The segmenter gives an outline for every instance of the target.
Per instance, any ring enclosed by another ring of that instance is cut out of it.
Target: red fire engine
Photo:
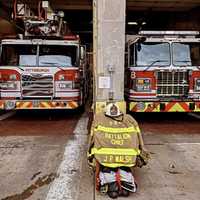
[[[50,7],[48,1],[40,1],[38,5],[38,12],[36,16],[34,14],[31,10],[28,5],[16,0],[15,0],[14,5],[13,18],[16,24],[23,30],[23,34],[17,36],[19,38],[6,38],[1,41],[0,74],[0,109],[10,110],[19,109],[74,109],[84,105],[87,91],[86,69],[85,54],[85,47],[80,44],[79,36],[71,34],[67,28],[66,23],[63,19],[65,13],[61,12],[53,12]]]
[[[128,110],[134,112],[200,112],[200,43],[199,32],[193,31],[142,31],[137,35],[127,35],[126,56],[126,73],[125,84],[125,97],[128,103]]]

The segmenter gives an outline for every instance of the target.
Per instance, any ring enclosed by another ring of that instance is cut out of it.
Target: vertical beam
[[[94,24],[93,29],[94,34],[93,39],[94,45],[93,50],[94,48],[94,103],[96,112],[102,110],[108,101],[118,102],[125,111],[124,94],[124,59],[125,37],[125,18],[126,0],[93,0],[93,19]]]

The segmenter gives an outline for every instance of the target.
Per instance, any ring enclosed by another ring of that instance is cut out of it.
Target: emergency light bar
[[[141,31],[140,30],[139,35],[149,35],[153,36],[160,35],[172,35],[170,36],[176,35],[181,36],[179,35],[184,36],[195,36],[200,35],[200,32],[198,31]]]

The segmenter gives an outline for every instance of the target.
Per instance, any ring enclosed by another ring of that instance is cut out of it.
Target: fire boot
[[[118,197],[119,193],[119,188],[117,183],[115,182],[111,182],[113,183],[109,183],[108,186],[108,192],[107,193],[110,198],[115,199]]]

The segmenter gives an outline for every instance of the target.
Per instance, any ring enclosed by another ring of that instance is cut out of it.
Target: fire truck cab
[[[8,110],[23,109],[74,109],[84,105],[87,95],[87,76],[85,47],[81,45],[79,36],[71,34],[65,34],[66,30],[65,29],[62,12],[52,13],[49,18],[36,17],[32,16],[26,17],[26,9],[24,12],[24,16],[19,15],[15,16],[16,20],[19,19],[24,23],[24,34],[17,37],[19,38],[6,38],[1,41],[0,62],[0,109]],[[17,7],[14,10],[21,6],[23,8],[23,4],[19,4],[15,1]]]
[[[128,110],[134,112],[200,112],[200,43],[199,32],[195,31],[142,31],[137,35],[126,35],[126,51],[125,58],[126,56],[125,69],[125,97],[128,104]]]

